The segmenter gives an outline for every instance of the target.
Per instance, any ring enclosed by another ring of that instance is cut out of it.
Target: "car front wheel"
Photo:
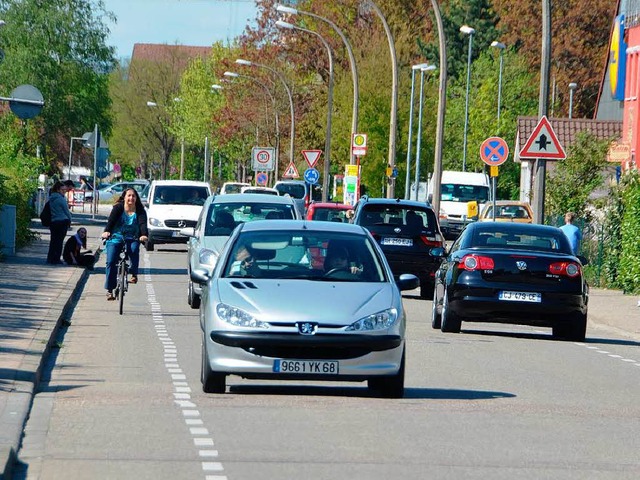
[[[194,290],[194,286],[192,281],[189,281],[188,288],[188,303],[192,309],[197,309],[199,308],[201,303],[201,299],[200,295],[196,294]]]
[[[405,361],[405,352],[403,351],[401,362],[399,370],[396,375],[370,378],[368,381],[368,388],[380,394],[384,398],[402,398],[404,395]]]
[[[440,329],[441,327],[441,314],[438,313],[438,302],[436,293],[434,288],[433,298],[432,303],[432,328],[435,329]]]
[[[202,353],[201,376],[202,389],[204,393],[214,393],[221,394],[225,393],[226,387],[226,375],[221,373],[213,372],[211,369],[209,362],[205,342],[206,340],[203,335]]]

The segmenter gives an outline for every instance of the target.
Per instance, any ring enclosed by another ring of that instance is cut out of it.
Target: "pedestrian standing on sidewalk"
[[[68,188],[64,183],[58,181],[51,187],[49,200],[49,204],[51,209],[50,242],[47,257],[47,264],[62,265],[61,256],[63,249],[63,245],[66,234],[71,224],[71,213],[68,206],[66,195]]]
[[[81,227],[77,230],[76,234],[68,238],[64,246],[63,255],[63,259],[67,264],[72,265],[83,266],[92,271],[93,269],[95,261],[95,257],[91,250],[87,250],[87,231],[85,227]]]
[[[105,229],[101,236],[106,242],[106,270],[105,287],[107,291],[107,300],[115,300],[113,293],[117,283],[117,264],[122,246],[126,245],[131,263],[129,283],[136,284],[139,266],[139,252],[140,242],[148,241],[147,215],[137,191],[133,188],[127,188],[114,205],[109,216]]]
[[[559,228],[562,230],[569,241],[574,255],[578,255],[579,254],[581,239],[582,241],[582,235],[579,228],[573,224],[576,216],[573,212],[567,212],[565,215],[565,225]]]

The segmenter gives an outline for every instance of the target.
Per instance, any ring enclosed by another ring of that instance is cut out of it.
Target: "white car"
[[[186,243],[189,238],[180,234],[180,229],[187,227],[195,227],[206,199],[211,195],[211,189],[209,184],[204,182],[177,180],[158,180],[152,182],[148,197],[148,232],[147,251],[153,251],[156,244],[177,243]]]
[[[213,196],[209,198],[202,209],[202,213],[195,228],[184,228],[180,232],[183,236],[190,237],[188,244],[188,265],[189,273],[198,268],[205,268],[211,271],[216,263],[222,249],[235,227],[243,223],[266,219],[299,219],[296,207],[292,198],[271,195],[253,194],[222,194]],[[200,306],[201,286],[189,280],[188,289],[188,304],[195,309]]]
[[[261,186],[246,186],[242,188],[240,193],[256,193],[274,195],[279,195],[279,191],[274,188],[267,187]]]

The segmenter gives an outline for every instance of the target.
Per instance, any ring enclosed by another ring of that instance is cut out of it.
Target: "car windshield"
[[[477,185],[441,184],[441,201],[462,202],[466,202],[473,201],[484,202],[489,199],[489,188],[485,186]]]
[[[421,232],[425,231],[432,232],[436,231],[435,222],[435,215],[429,215],[427,210],[408,206],[397,206],[377,205],[371,204],[366,206],[358,223],[364,227],[379,226],[407,226],[412,227]]]
[[[292,198],[300,199],[304,198],[306,194],[306,190],[304,184],[294,184],[282,183],[284,184],[279,184],[274,187],[279,191],[281,195],[289,194]]]
[[[468,247],[475,247],[505,249],[522,249],[555,252],[570,253],[570,248],[566,239],[561,231],[557,233],[551,232],[534,233],[530,231],[502,231],[499,229],[489,231],[477,229],[471,237]]]
[[[525,207],[518,205],[506,205],[502,206],[498,205],[496,209],[496,218],[507,219],[515,219],[519,218],[524,219],[531,219],[530,215],[528,211]],[[488,206],[484,217],[488,218],[493,216],[493,205]]]
[[[383,267],[368,237],[363,235],[348,235],[343,233],[307,230],[267,232],[241,232],[231,249],[230,254],[222,273],[223,278],[244,277],[275,279],[284,279],[351,282],[384,282],[386,278]]]
[[[276,204],[257,202],[236,202],[230,203],[210,204],[206,217],[205,236],[217,236],[230,235],[233,230],[238,224],[257,220],[284,219],[295,219],[294,205],[290,204]]]
[[[206,187],[192,186],[157,186],[154,193],[153,203],[157,204],[188,205],[203,205],[208,195],[208,191]]]

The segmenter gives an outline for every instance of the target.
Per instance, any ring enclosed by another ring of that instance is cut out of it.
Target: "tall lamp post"
[[[389,167],[393,169],[395,166],[396,140],[397,130],[397,110],[398,82],[397,59],[394,40],[389,26],[384,16],[379,8],[373,0],[368,0],[368,3],[373,9],[381,20],[386,34],[390,50],[392,73],[392,94],[390,110],[390,122],[388,162]],[[387,190],[387,198],[394,198],[395,194],[395,179],[392,179]]]
[[[405,199],[410,199],[410,181],[411,159],[412,136],[413,120],[414,95],[415,77],[415,72],[428,65],[427,63],[412,65],[411,80],[410,109],[409,118],[408,136],[406,168],[405,191]]]
[[[466,171],[467,136],[468,132],[469,101],[470,79],[471,68],[472,48],[473,36],[476,30],[464,24],[460,29],[460,32],[469,36],[468,52],[467,73],[465,103],[465,119],[464,126],[463,149],[463,160],[462,171]]]
[[[253,77],[233,72],[226,71],[223,75],[230,78],[244,78],[249,80],[260,86],[266,92],[272,103],[275,118],[276,142],[275,146],[276,154],[275,156],[276,160],[275,164],[278,165],[280,141],[279,116],[276,105],[276,98],[270,90],[267,85]],[[212,85],[212,89],[216,87],[216,85]],[[217,87],[223,88],[218,85]]]
[[[421,75],[420,78],[419,110],[418,119],[418,133],[416,151],[416,160],[415,183],[416,187],[415,198],[416,202],[418,199],[419,188],[420,168],[421,140],[422,134],[422,122],[423,100],[423,94],[424,72],[427,71],[432,71],[436,69],[435,65],[426,64],[420,68]]]
[[[71,179],[71,170],[72,162],[73,142],[75,140],[81,140],[86,141],[86,137],[70,137],[70,148],[69,157],[68,174],[67,179]],[[96,183],[95,180],[94,178],[94,183]]]
[[[239,65],[250,66],[254,66],[265,69],[277,76],[283,85],[288,96],[290,108],[290,114],[291,120],[290,124],[291,128],[290,135],[290,162],[293,163],[294,161],[295,126],[295,117],[293,100],[291,91],[285,79],[281,73],[269,66],[243,59],[238,59],[234,62]],[[276,158],[276,162],[274,180],[278,181],[279,173],[279,169],[278,158]]]
[[[318,38],[322,43],[327,51],[329,62],[329,75],[328,86],[327,109],[327,121],[325,139],[324,162],[322,197],[322,201],[326,202],[328,199],[331,153],[331,133],[333,102],[334,70],[333,54],[328,43],[319,33],[280,20],[276,22],[277,27],[293,30],[297,30],[312,34]]]
[[[498,93],[497,116],[497,127],[499,131],[500,124],[501,102],[502,84],[503,62],[503,52],[506,47],[505,44],[494,40],[491,44],[491,48],[492,47],[499,49],[499,70]]]
[[[281,13],[285,13],[293,15],[306,15],[324,22],[330,25],[341,38],[344,44],[348,54],[353,83],[353,87],[354,95],[352,113],[352,124],[351,135],[357,133],[358,123],[358,99],[359,95],[358,78],[358,73],[352,48],[343,32],[339,29],[335,23],[328,19],[310,12],[303,11],[290,7],[278,4],[276,6],[276,10]],[[352,165],[356,164],[354,155],[350,154],[350,164]]]
[[[573,82],[571,82],[570,84],[569,82],[570,98],[568,117],[570,119],[572,118],[573,104],[573,100],[574,92],[577,88],[577,83]]]

